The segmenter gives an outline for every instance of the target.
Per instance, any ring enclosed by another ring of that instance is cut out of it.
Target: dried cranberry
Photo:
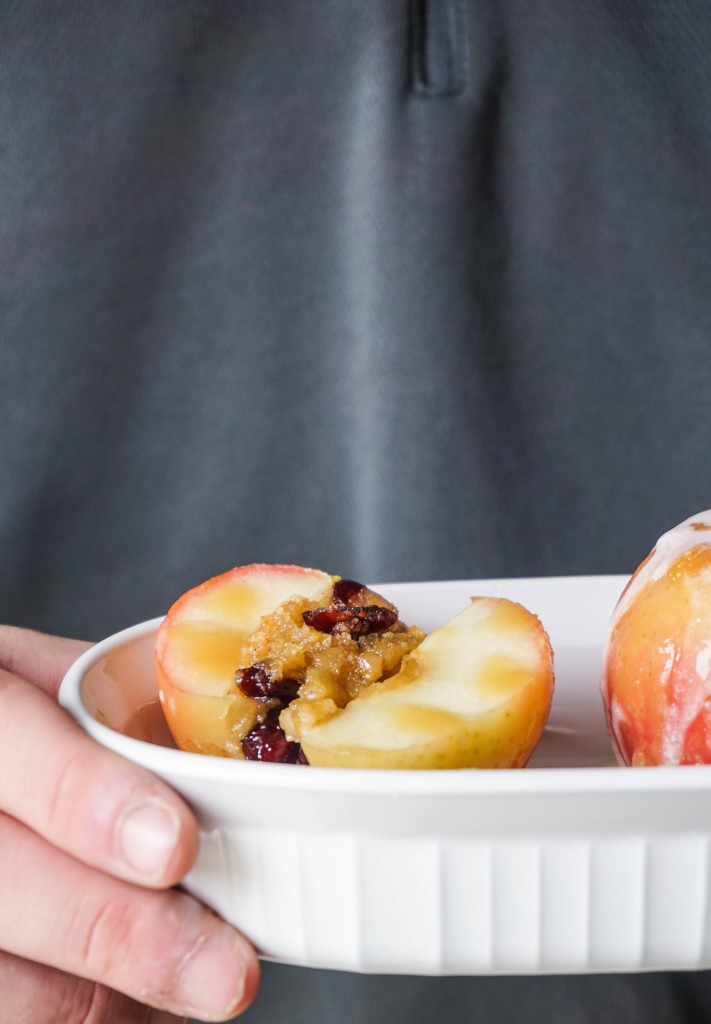
[[[333,585],[332,600],[333,604],[347,606],[353,603],[352,600],[355,596],[365,589],[364,585],[355,581],[346,579],[340,579]]]
[[[262,665],[255,664],[248,668],[237,670],[235,674],[235,682],[242,693],[246,696],[257,699],[263,699],[270,696],[274,681]]]
[[[287,740],[285,734],[278,723],[278,711],[269,714],[265,721],[255,726],[242,741],[242,750],[246,760],[252,760],[283,763],[308,763],[304,757],[301,761],[301,747],[299,743]]]
[[[339,607],[333,606],[302,612],[303,618],[306,624],[324,633],[347,632],[354,636],[358,636],[376,632],[382,632],[392,628],[398,620],[398,611],[377,605],[354,607]]]
[[[281,703],[286,704],[296,697],[300,685],[298,681],[290,678],[278,679],[271,675],[263,665],[257,663],[245,669],[237,670],[235,677],[236,683],[239,689],[244,695],[257,700],[263,701],[278,699]]]

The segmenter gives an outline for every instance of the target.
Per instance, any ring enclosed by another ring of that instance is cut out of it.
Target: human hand
[[[207,1021],[221,1021],[244,1010],[256,992],[259,974],[257,956],[247,940],[189,895],[171,889],[192,866],[198,847],[198,827],[187,805],[164,782],[92,741],[55,702],[62,674],[89,645],[8,626],[0,626],[0,993],[0,1024],[133,1024],[169,1024],[185,1014]]]

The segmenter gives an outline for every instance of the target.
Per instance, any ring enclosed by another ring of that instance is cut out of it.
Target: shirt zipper
[[[418,94],[431,97],[444,97],[460,93],[464,87],[465,72],[464,19],[465,13],[462,0],[411,0],[412,47],[411,58],[413,91]]]

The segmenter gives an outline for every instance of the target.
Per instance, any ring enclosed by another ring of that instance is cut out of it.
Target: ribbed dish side
[[[250,830],[227,830],[204,834],[199,861],[186,880],[188,888],[241,928],[267,957],[289,963],[378,973],[463,974],[644,970],[711,965],[711,923],[708,904],[710,859],[708,837],[692,835],[652,838],[512,840],[505,841],[398,839],[340,833],[320,834]]]

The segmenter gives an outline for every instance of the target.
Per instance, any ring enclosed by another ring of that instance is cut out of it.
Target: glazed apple
[[[662,536],[628,583],[613,613],[604,659],[602,694],[609,730],[618,760],[632,766],[711,763],[711,511],[689,518]]]
[[[552,700],[553,666],[549,640],[539,620],[520,605],[500,598],[476,598],[448,623],[426,636],[418,627],[404,625],[392,603],[362,584],[302,567],[254,565],[232,570],[187,593],[171,608],[159,630],[156,645],[156,668],[161,702],[175,740],[182,749],[251,759],[365,768],[523,767],[544,729]]]

